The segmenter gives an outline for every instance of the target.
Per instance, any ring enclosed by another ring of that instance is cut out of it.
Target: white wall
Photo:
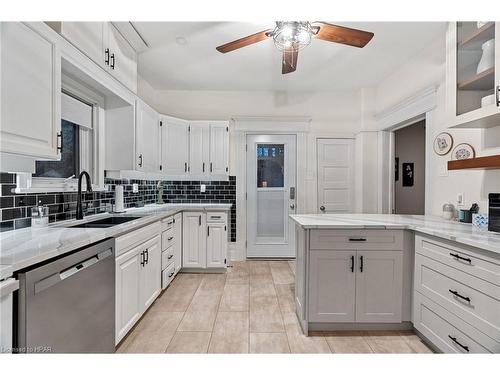
[[[465,206],[469,206],[474,202],[479,202],[481,212],[487,212],[487,193],[500,191],[500,171],[496,170],[487,171],[481,170],[455,171],[446,172],[446,167],[451,155],[439,156],[434,153],[432,148],[435,136],[443,130],[451,133],[456,144],[464,142],[469,143],[475,148],[477,156],[496,154],[500,153],[500,126],[495,128],[486,130],[472,129],[448,129],[445,110],[445,35],[427,47],[388,77],[376,88],[375,99],[375,111],[379,113],[390,108],[399,102],[433,85],[438,86],[437,95],[437,107],[428,115],[427,122],[426,156],[428,169],[426,205],[426,212],[431,214],[440,215],[442,211],[442,205],[447,202],[455,203],[457,193],[465,193]]]

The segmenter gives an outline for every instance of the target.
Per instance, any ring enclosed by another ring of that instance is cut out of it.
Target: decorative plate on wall
[[[441,132],[443,133],[438,134],[435,139],[434,142],[434,152],[438,155],[442,156],[448,154],[452,148],[453,146],[453,138],[450,133],[445,132]]]
[[[475,151],[473,147],[470,144],[466,143],[459,143],[453,150],[451,156],[453,161],[454,160],[459,160],[470,159],[475,157]]]

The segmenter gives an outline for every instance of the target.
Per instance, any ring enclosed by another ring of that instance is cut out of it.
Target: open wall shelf
[[[480,157],[470,159],[460,160],[456,160],[448,161],[448,170],[474,169],[500,169],[500,155],[494,155],[490,156]]]

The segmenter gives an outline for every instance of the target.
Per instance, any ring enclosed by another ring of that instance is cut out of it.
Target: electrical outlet
[[[456,197],[457,206],[463,206],[465,202],[464,195],[464,193],[458,193]]]
[[[201,184],[200,187],[200,192],[202,193],[206,192],[206,186],[205,184]]]
[[[132,184],[132,191],[133,193],[137,193],[139,192],[138,185],[139,184],[136,183]]]

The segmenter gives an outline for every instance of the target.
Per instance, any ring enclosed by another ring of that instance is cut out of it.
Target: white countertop
[[[55,223],[45,228],[28,228],[0,233],[0,280],[11,276],[14,271],[24,268],[101,240],[111,237],[117,237],[131,231],[179,212],[189,210],[223,210],[227,211],[231,208],[231,204],[168,204],[158,205],[154,204],[139,208],[133,208],[127,209],[123,216],[141,216],[140,219],[135,220],[107,228],[68,228],[68,226],[109,216],[107,213],[89,216],[82,221],[73,220]]]
[[[311,214],[307,215],[289,215],[298,224],[305,229],[374,229],[378,228],[383,229],[408,229],[413,231],[438,237],[486,250],[500,254],[500,233],[479,230],[470,224],[447,220],[435,216],[423,215],[401,215],[379,214]]]

